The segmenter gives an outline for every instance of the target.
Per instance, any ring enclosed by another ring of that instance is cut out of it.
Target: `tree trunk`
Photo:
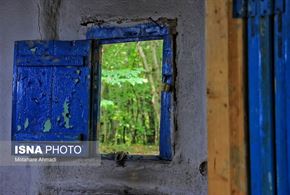
[[[158,98],[159,94],[157,90],[155,85],[160,82],[155,79],[154,78],[152,75],[152,68],[150,69],[147,59],[142,47],[141,48],[140,43],[138,43],[137,46],[139,54],[141,57],[143,61],[144,69],[145,67],[146,72],[148,72],[148,78],[150,85],[151,89],[151,93],[152,97],[151,102],[155,115],[156,118],[158,122],[158,126],[160,122],[160,109],[158,101]],[[156,47],[155,50],[151,51],[154,53],[153,56],[153,60],[156,68],[159,70],[156,53]],[[159,128],[154,127],[153,130],[158,132],[154,132],[154,142],[156,143],[158,139]],[[161,72],[160,73],[161,75]]]
[[[147,133],[147,140],[148,144],[155,144],[155,133],[156,135],[155,128],[155,116],[154,118],[155,113],[152,111],[151,110],[148,114],[149,118],[149,131]]]

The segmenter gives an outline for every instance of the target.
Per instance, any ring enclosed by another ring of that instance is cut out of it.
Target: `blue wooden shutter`
[[[91,83],[90,79],[91,69],[91,41],[85,40],[83,41],[19,41],[15,43],[13,93],[12,140],[19,141],[64,141],[89,140],[90,110],[90,97]]]

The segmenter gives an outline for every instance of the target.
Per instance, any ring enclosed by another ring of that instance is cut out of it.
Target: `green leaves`
[[[102,143],[107,146],[124,145],[128,147],[138,145],[146,145],[150,144],[157,148],[158,142],[160,120],[160,100],[161,78],[162,54],[163,41],[151,41],[135,42],[112,44],[103,45],[102,52],[102,63],[101,106],[101,132],[99,132],[101,139],[101,147],[103,151],[110,152],[110,149],[102,147]]]
[[[106,109],[111,108],[113,108],[115,106],[114,102],[110,100],[102,99],[101,103],[101,107]]]
[[[144,76],[142,77],[141,73],[145,72],[143,68],[137,68],[135,69],[125,69],[109,70],[103,69],[102,72],[102,82],[111,85],[117,85],[120,87],[122,87],[124,83],[127,83],[132,85],[141,84],[147,83],[148,81]]]

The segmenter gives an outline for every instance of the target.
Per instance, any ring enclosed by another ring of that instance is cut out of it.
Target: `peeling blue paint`
[[[26,129],[29,125],[29,119],[27,117],[24,124],[24,129]]]
[[[44,126],[43,131],[44,132],[49,132],[51,129],[52,125],[50,119],[47,119],[45,122],[43,128]]]
[[[147,40],[151,38],[161,37],[165,35],[169,35],[170,31],[167,25],[161,25],[154,23],[147,23],[145,24],[139,24],[134,26],[126,27],[103,26],[95,26],[89,29],[87,33],[87,38],[92,39],[100,39],[104,40],[121,39],[135,38],[139,38],[143,40]]]
[[[80,82],[80,79],[78,78],[74,80],[76,85],[78,83]]]
[[[63,105],[63,111],[62,115],[64,119],[65,124],[65,128],[69,129],[70,128],[73,126],[70,126],[70,117],[71,119],[69,109],[69,104],[68,100],[65,100],[64,104]]]
[[[13,88],[13,105],[12,128],[12,140],[35,140],[42,141],[78,140],[80,134],[84,135],[84,140],[89,139],[90,103],[90,88],[91,82],[89,76],[91,73],[91,52],[92,52],[90,39],[82,41],[19,41],[15,42]]]
[[[32,53],[35,53],[36,52],[36,48],[35,47],[30,49]]]

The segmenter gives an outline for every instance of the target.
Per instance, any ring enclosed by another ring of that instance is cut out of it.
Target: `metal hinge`
[[[267,16],[276,14],[281,13],[285,11],[285,0],[234,0],[233,5],[233,16],[236,18],[243,18],[259,16]]]

